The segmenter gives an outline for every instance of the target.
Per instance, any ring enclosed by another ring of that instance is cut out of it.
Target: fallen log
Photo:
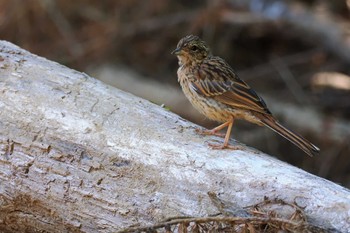
[[[158,223],[167,218],[177,216],[206,217],[222,212],[209,193],[214,194],[224,203],[238,209],[256,204],[267,198],[272,200],[276,198],[303,207],[308,224],[331,231],[346,232],[350,227],[350,191],[345,188],[296,168],[251,148],[241,145],[242,150],[213,150],[207,147],[207,141],[222,140],[221,138],[199,136],[193,130],[197,126],[150,102],[114,88],[84,74],[32,54],[5,41],[0,42],[0,232],[44,231],[49,232],[115,232],[134,225],[147,226]]]

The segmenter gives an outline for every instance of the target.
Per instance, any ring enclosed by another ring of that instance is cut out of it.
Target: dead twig
[[[119,233],[140,232],[144,232],[155,231],[161,228],[167,228],[172,227],[176,225],[181,224],[190,226],[190,224],[196,225],[197,224],[225,224],[233,226],[234,225],[257,224],[266,224],[270,222],[281,223],[279,224],[284,224],[296,227],[300,227],[301,226],[292,221],[278,218],[249,217],[244,218],[240,217],[194,217],[190,218],[190,217],[185,219],[181,218],[172,220],[171,221],[163,222],[150,226],[144,227],[132,227],[121,230]]]
[[[277,71],[282,79],[285,83],[287,87],[291,92],[299,103],[310,103],[310,100],[305,93],[299,84],[296,80],[290,69],[288,67],[281,59],[276,58],[270,62],[272,65]]]
[[[214,230],[217,232],[246,232],[253,233],[262,231],[266,233],[282,230],[289,232],[308,232],[313,233],[328,232],[326,230],[313,226],[308,223],[305,215],[303,209],[295,203],[289,203],[280,199],[275,199],[271,200],[265,197],[265,198],[262,202],[252,206],[246,207],[247,211],[252,215],[248,217],[227,216],[231,214],[224,210],[227,209],[232,209],[232,206],[228,206],[229,204],[219,199],[215,193],[209,192],[208,194],[214,205],[226,215],[225,217],[192,217],[182,216],[169,218],[162,222],[151,226],[141,227],[130,227],[119,231],[119,233],[140,232],[156,232],[160,231],[164,228],[168,232],[209,232]],[[293,210],[289,212],[290,216],[287,218],[281,209],[288,207]]]

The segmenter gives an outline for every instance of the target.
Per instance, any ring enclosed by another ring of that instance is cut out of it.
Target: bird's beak
[[[175,50],[170,53],[172,54],[179,55],[181,51],[181,48],[176,48]]]

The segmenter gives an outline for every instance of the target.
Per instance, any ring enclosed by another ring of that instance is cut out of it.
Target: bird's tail
[[[284,127],[272,117],[266,116],[265,117],[261,117],[260,119],[263,124],[277,133],[291,142],[302,150],[306,153],[311,157],[319,153],[320,149],[301,136]]]

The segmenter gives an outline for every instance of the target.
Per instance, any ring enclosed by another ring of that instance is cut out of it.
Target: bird
[[[188,35],[179,40],[176,49],[171,53],[177,56],[179,67],[177,71],[178,80],[183,92],[195,109],[210,119],[222,124],[210,130],[201,130],[197,129],[197,132],[207,135],[215,135],[224,136],[224,140],[223,144],[208,144],[214,149],[239,149],[229,144],[232,127],[236,119],[242,119],[260,126],[266,126],[294,144],[311,157],[319,153],[320,149],[304,138],[300,135],[286,128],[272,115],[265,102],[247,83],[240,79],[231,66],[223,59],[217,56],[212,55],[211,51],[206,42],[195,35]],[[227,127],[226,135],[219,134],[219,131]]]

